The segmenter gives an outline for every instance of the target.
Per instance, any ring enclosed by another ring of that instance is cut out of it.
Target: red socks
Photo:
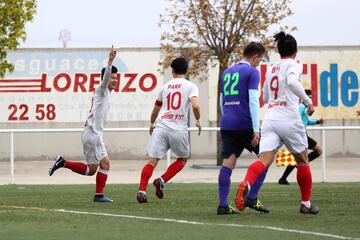
[[[97,173],[96,178],[96,190],[95,194],[99,195],[103,194],[107,179],[108,175],[108,170],[105,170],[100,168]],[[64,167],[69,169],[73,171],[82,175],[87,175],[89,174],[89,170],[87,165],[83,163],[80,162],[66,161],[64,165]]]
[[[309,165],[298,165],[297,168],[297,181],[300,187],[302,201],[310,201],[311,194],[312,190],[312,177],[310,167]]]
[[[297,167],[297,181],[300,187],[302,201],[310,201],[311,194],[312,190],[312,179],[310,167],[309,165],[300,165],[298,166]],[[257,178],[265,169],[265,167],[262,162],[258,161],[253,162],[248,169],[245,179],[248,183],[250,186],[255,182]]]
[[[169,181],[172,178],[180,171],[183,169],[186,163],[186,162],[181,160],[177,160],[171,164],[166,171],[161,177],[164,181],[165,183]]]
[[[88,166],[85,164],[80,162],[66,161],[65,162],[64,167],[69,169],[73,171],[74,172],[78,173],[82,175],[88,175],[89,169],[88,171]]]
[[[261,175],[264,170],[265,170],[265,166],[264,165],[261,161],[257,160],[258,161],[253,162],[249,167],[247,171],[247,173],[245,179],[250,186],[255,182],[259,175]]]
[[[146,164],[143,168],[142,170],[140,182],[139,189],[137,190],[146,192],[147,187],[148,183],[149,180],[153,173],[154,168],[155,167],[150,164]]]
[[[161,177],[162,179],[165,183],[175,176],[178,172],[182,170],[185,165],[185,161],[177,160],[171,164],[166,171]],[[139,186],[138,191],[141,191],[146,192],[149,180],[153,173],[155,167],[150,164],[146,164],[143,168],[142,170],[140,182]]]
[[[96,176],[96,190],[95,194],[97,195],[101,195],[103,194],[107,179],[108,175],[108,170],[100,169],[99,169]]]

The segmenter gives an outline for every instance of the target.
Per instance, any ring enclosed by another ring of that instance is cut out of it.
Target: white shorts
[[[87,164],[99,164],[101,159],[108,155],[103,141],[103,137],[102,134],[98,134],[92,131],[91,127],[86,127],[83,132],[81,136],[81,140],[83,145],[83,150]]]
[[[260,148],[259,153],[277,150],[281,147],[282,144],[285,144],[288,149],[291,153],[299,153],[304,151],[308,146],[306,131],[303,124],[301,120],[288,120],[284,121],[274,120],[264,120],[262,124],[261,129]]]
[[[174,132],[164,129],[166,128],[156,127],[148,143],[146,155],[152,158],[159,158],[159,159],[163,158],[166,153],[169,149],[175,154],[176,158],[187,158],[189,155],[189,138],[187,132]]]

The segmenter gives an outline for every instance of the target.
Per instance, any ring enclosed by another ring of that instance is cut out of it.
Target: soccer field
[[[137,204],[136,197],[137,186],[133,184],[113,184],[107,186],[107,196],[114,199],[114,203],[108,204],[92,203],[93,185],[4,185],[0,186],[1,195],[0,200],[0,239],[150,239],[287,239],[360,239],[359,217],[360,211],[358,200],[360,196],[360,183],[324,183],[314,184],[313,191],[313,200],[321,209],[320,214],[315,216],[299,214],[299,190],[296,184],[288,186],[266,183],[261,193],[261,199],[267,207],[271,209],[271,214],[259,214],[252,210],[247,210],[239,215],[216,216],[217,200],[217,184],[190,184],[170,183],[165,186],[165,196],[163,200],[156,199],[152,185],[148,190],[149,204]],[[232,183],[231,200],[233,197],[237,183]]]

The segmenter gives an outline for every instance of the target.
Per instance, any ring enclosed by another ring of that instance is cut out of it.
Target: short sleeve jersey
[[[100,86],[96,88],[92,99],[91,106],[89,112],[88,118],[85,125],[91,127],[94,132],[102,134],[103,132],[104,124],[107,117],[108,111],[109,113],[111,99],[110,95],[111,95],[107,85],[110,79],[111,69],[111,67],[106,67],[105,73],[104,75],[104,79]]]
[[[297,119],[301,120],[299,112],[299,99],[291,90],[288,84],[288,76],[293,73],[298,81],[301,81],[302,68],[302,64],[298,61],[291,59],[282,59],[271,66],[268,70],[266,74],[266,78],[263,91],[267,91],[268,95],[268,106],[265,115],[264,120],[280,120]]]
[[[157,105],[161,107],[157,121],[157,126],[165,128],[172,131],[187,131],[188,127],[187,125],[188,121],[188,114],[190,106],[190,99],[193,97],[199,97],[199,90],[197,86],[193,83],[185,79],[181,78],[175,78],[164,84],[159,93],[156,102]]]
[[[253,129],[251,115],[249,105],[249,89],[253,89],[258,90],[259,80],[259,72],[256,68],[252,66],[246,61],[241,61],[240,63],[229,68],[225,70],[222,76],[221,83],[221,87],[223,110],[223,114],[221,120],[221,130],[240,130]]]

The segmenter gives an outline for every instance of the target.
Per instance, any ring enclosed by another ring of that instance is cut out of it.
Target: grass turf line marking
[[[35,207],[18,206],[12,206],[4,205],[0,205],[0,208],[11,209],[21,209],[30,210],[45,211],[58,211],[55,209],[39,208]]]
[[[0,208],[13,209],[19,209],[39,211],[48,211],[66,213],[86,215],[104,216],[113,217],[133,219],[137,219],[155,221],[169,222],[194,225],[217,226],[233,227],[250,228],[271,230],[276,231],[283,232],[296,233],[308,235],[318,236],[332,238],[336,239],[355,240],[360,240],[360,238],[347,237],[345,236],[331,234],[318,232],[306,231],[301,230],[291,229],[276,227],[256,225],[231,224],[211,223],[192,221],[178,219],[162,218],[148,217],[131,215],[127,215],[107,213],[89,212],[68,210],[62,209],[52,209],[32,207],[20,206],[9,206],[3,205],[5,206],[0,206]]]

